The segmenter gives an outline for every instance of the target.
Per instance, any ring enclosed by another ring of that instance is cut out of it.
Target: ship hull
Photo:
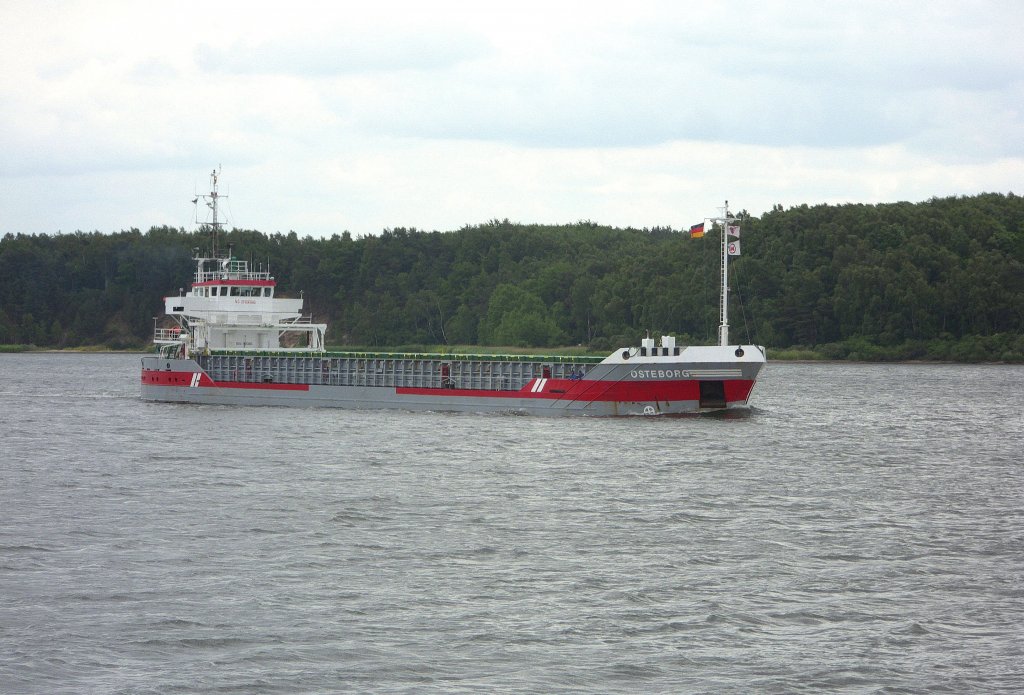
[[[240,370],[231,371],[229,379],[214,379],[196,360],[143,357],[141,395],[144,400],[212,405],[314,407],[481,413],[508,413],[547,416],[590,416],[675,415],[745,408],[763,361],[690,363],[666,361],[656,364],[629,363],[592,365],[585,376],[571,378],[543,376],[525,378],[519,388],[463,388],[452,379],[419,386],[411,377],[404,383],[372,385],[349,385],[330,383],[335,375],[319,368],[322,361],[318,360],[305,378],[293,379],[288,383]]]

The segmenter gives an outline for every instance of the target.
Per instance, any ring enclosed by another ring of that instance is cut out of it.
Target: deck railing
[[[178,327],[173,327],[171,328],[156,328],[154,331],[154,343],[159,343],[178,342],[184,333],[182,329]]]

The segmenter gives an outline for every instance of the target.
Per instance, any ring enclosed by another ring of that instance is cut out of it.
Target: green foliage
[[[493,221],[445,233],[399,228],[356,239],[347,232],[324,239],[237,229],[221,236],[220,246],[273,271],[282,296],[304,295],[313,314],[330,325],[328,340],[332,345],[487,345],[547,347],[574,343],[606,351],[650,334],[673,333],[683,342],[706,343],[716,340],[718,289],[717,232],[696,242],[680,231],[615,229],[585,221],[560,227]],[[780,208],[743,222],[743,256],[731,261],[731,333],[734,340],[766,344],[775,356],[864,360],[918,359],[1023,361],[1024,350],[1024,204],[1018,195],[985,194],[908,203]],[[163,297],[187,286],[192,274],[191,250],[209,248],[208,232],[155,227],[144,233],[134,229],[114,234],[5,235],[0,242],[0,343],[64,347],[95,345],[138,347],[146,346]]]
[[[497,286],[491,294],[486,314],[481,321],[478,334],[482,343],[494,345],[504,345],[524,347],[533,346],[553,346],[564,342],[562,333],[544,302],[536,294],[513,284],[504,283]]]

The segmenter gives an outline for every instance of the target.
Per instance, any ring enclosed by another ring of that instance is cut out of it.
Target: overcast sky
[[[220,165],[229,225],[269,232],[374,234],[391,227],[450,230],[496,218],[528,223],[596,222],[623,227],[686,226],[716,213],[723,200],[757,215],[777,204],[914,201],[984,192],[1024,193],[1024,2],[879,1],[571,2],[257,2],[53,2],[0,0],[0,233],[47,233],[194,225],[193,193],[208,190],[209,172]]]

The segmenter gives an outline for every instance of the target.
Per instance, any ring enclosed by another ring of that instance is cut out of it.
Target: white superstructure
[[[210,256],[196,255],[195,278],[188,291],[182,291],[178,296],[165,298],[165,313],[177,323],[173,328],[155,328],[154,342],[180,354],[183,358],[195,351],[223,350],[256,352],[268,350],[303,353],[324,351],[325,324],[317,324],[302,315],[303,299],[275,298],[276,281],[268,271],[251,269],[247,261],[234,258],[231,253],[217,254],[216,237],[222,224],[217,218],[217,171],[211,173],[212,189],[210,194],[202,196],[213,211],[213,250]]]

